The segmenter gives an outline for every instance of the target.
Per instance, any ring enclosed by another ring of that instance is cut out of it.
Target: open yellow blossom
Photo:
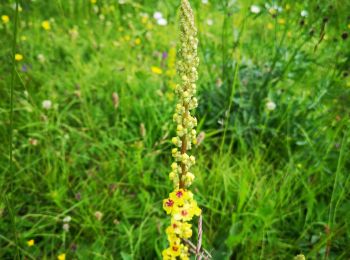
[[[141,39],[140,38],[136,38],[135,40],[135,44],[138,45],[142,44],[141,43]]]
[[[41,24],[43,29],[46,30],[50,30],[51,28],[50,22],[46,20],[41,23],[43,24]]]
[[[152,66],[151,69],[154,74],[158,74],[159,75],[163,73],[162,69],[158,67],[154,66]]]
[[[168,213],[167,214],[173,213],[172,212],[174,208],[174,201],[171,199],[164,199],[163,202],[163,206],[164,210]]]
[[[58,255],[57,259],[60,260],[65,260],[66,259],[66,255],[67,254],[63,253],[59,255]]]
[[[97,2],[97,0],[90,0],[91,4],[96,4]]]
[[[170,199],[172,199],[176,204],[177,205],[181,206],[187,201],[191,201],[193,199],[193,195],[192,192],[188,191],[186,191],[183,189],[178,189],[171,193],[170,194]]]
[[[23,55],[17,53],[16,55],[15,53],[15,59],[16,61],[20,61],[23,60]]]
[[[7,24],[10,20],[9,16],[7,15],[3,15],[2,14],[1,19],[4,24]]]
[[[30,247],[32,247],[35,243],[34,239],[29,240],[27,241],[27,245]]]

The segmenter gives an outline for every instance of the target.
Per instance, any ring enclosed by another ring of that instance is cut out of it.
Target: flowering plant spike
[[[194,175],[190,171],[190,167],[195,164],[195,157],[186,152],[191,149],[192,144],[196,144],[196,131],[197,119],[191,114],[198,104],[195,96],[196,92],[196,82],[198,78],[197,68],[199,63],[197,52],[198,39],[197,38],[197,30],[195,26],[193,12],[188,0],[181,0],[180,13],[180,43],[178,55],[177,70],[181,80],[175,89],[178,101],[173,119],[177,126],[176,132],[177,136],[172,138],[172,143],[177,147],[172,149],[172,154],[174,161],[171,166],[172,169],[169,176],[174,185],[174,191],[163,202],[163,208],[171,217],[171,225],[165,229],[170,246],[163,251],[163,259],[189,259],[189,251],[187,246],[183,243],[184,239],[189,239],[192,235],[192,225],[188,222],[192,220],[193,216],[199,216],[201,212],[193,196],[192,192],[188,190],[194,179]]]

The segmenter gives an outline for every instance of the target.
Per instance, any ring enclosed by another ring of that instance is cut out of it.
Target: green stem
[[[14,90],[16,70],[15,63],[15,59],[17,40],[17,35],[18,13],[18,0],[16,0],[16,6],[14,22],[14,32],[12,46],[12,54],[11,58],[12,66],[11,83],[10,88],[10,136],[9,144],[10,142],[9,149],[9,175],[13,174],[13,110],[13,104]],[[18,238],[16,226],[16,222],[13,209],[12,204],[6,195],[7,206],[10,214],[11,225],[13,230],[16,248],[16,254],[15,259],[20,259],[20,255],[18,245]],[[10,180],[10,196],[13,192],[13,184]]]

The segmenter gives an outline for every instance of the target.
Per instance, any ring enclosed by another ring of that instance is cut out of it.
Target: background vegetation
[[[14,259],[18,254],[24,259],[55,259],[65,253],[67,259],[158,259],[166,245],[164,230],[168,223],[161,202],[172,189],[168,176],[171,159],[171,138],[174,134],[174,125],[171,120],[175,102],[172,90],[176,82],[175,69],[177,33],[177,8],[180,1],[122,0],[117,1],[21,0],[16,33],[14,1],[2,0],[0,4],[1,19],[0,35],[0,259]],[[302,252],[308,259],[350,259],[349,131],[350,97],[350,43],[348,36],[350,29],[350,3],[346,1],[218,1],[191,1],[199,30],[200,46],[198,129],[201,141],[195,152],[198,162],[193,172],[197,177],[193,187],[195,195],[204,213],[204,247],[217,259],[291,259]],[[9,152],[11,139],[11,87],[13,91],[13,164],[11,169]],[[163,18],[154,19],[154,12],[160,12]],[[21,55],[13,62],[12,51]],[[13,67],[15,71],[13,83],[11,79]],[[17,45],[12,46],[16,34]]]

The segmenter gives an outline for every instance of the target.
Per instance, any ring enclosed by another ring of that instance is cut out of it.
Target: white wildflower
[[[257,14],[260,13],[261,9],[260,7],[256,5],[252,5],[250,8],[251,13]]]
[[[44,100],[42,103],[42,107],[47,110],[51,109],[52,105],[52,101],[50,100]]]
[[[38,54],[38,56],[37,57],[40,63],[44,63],[45,61],[46,60],[44,55],[42,54]]]
[[[307,17],[308,16],[308,12],[306,10],[302,10],[300,14],[302,17]]]
[[[272,111],[276,109],[276,104],[272,101],[268,101],[266,104],[266,109],[270,111]]]
[[[165,18],[161,18],[157,20],[157,24],[161,26],[166,26],[167,24],[167,20]]]
[[[67,223],[71,221],[71,217],[70,216],[66,216],[63,220],[63,222],[67,222]]]
[[[207,19],[207,24],[210,26],[214,25],[212,24],[214,23],[212,19]]]
[[[164,18],[163,17],[162,13],[157,11],[157,12],[154,13],[153,18],[157,20]]]

